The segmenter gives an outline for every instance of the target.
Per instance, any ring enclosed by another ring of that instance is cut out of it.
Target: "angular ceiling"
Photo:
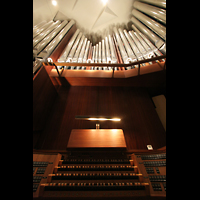
[[[76,22],[76,26],[86,35],[94,34],[99,35],[103,37],[111,30],[113,26],[122,27],[126,26],[129,21],[130,23],[131,16],[131,12],[133,8],[133,4],[134,0],[108,0],[105,6],[102,0],[56,0],[57,5],[53,5],[51,0],[33,0],[33,26],[44,20],[48,21],[55,19],[69,19],[67,20],[74,19]]]

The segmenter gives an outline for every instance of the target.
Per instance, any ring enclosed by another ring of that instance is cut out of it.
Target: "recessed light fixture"
[[[112,117],[106,117],[92,116],[75,116],[75,119],[82,120],[98,121],[121,121],[121,119],[120,118]]]
[[[102,0],[104,6],[105,5],[106,5],[108,0]]]
[[[55,7],[57,5],[57,1],[56,0],[52,0],[52,3]]]

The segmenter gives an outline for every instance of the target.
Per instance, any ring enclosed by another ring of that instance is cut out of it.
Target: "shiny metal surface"
[[[163,8],[166,8],[166,0],[140,0],[140,1],[150,4]]]
[[[33,48],[33,50],[34,54],[38,54],[50,43],[63,28],[67,25],[68,21],[66,20],[65,20],[49,34],[39,43]]]
[[[136,18],[142,22],[148,27],[152,30],[157,34],[164,40],[166,39],[166,28],[162,25],[149,17],[143,14],[139,11],[135,9],[134,10],[133,8],[132,13]]]
[[[137,1],[134,1],[133,5],[134,7],[135,8],[140,11],[141,11],[146,14],[154,18],[155,19],[156,19],[165,24],[166,24],[166,10],[161,8],[156,7],[151,5],[148,5],[148,4]]]

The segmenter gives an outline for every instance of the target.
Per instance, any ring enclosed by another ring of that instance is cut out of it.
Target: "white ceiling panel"
[[[56,14],[56,19],[61,19],[61,20],[65,18],[70,19],[74,19],[78,28],[85,34],[98,34],[102,35],[104,33],[109,30],[109,26],[113,26],[118,24],[118,26],[121,24],[126,24],[130,21],[131,15],[132,7],[134,0],[108,0],[106,5],[103,4],[102,0],[56,0],[57,4],[55,7],[52,3],[52,0],[33,0],[33,25],[37,24],[44,20],[48,21],[53,19]]]

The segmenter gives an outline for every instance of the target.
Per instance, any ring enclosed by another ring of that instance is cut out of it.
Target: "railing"
[[[162,56],[153,57],[149,59],[145,59],[140,61],[133,62],[127,63],[129,64],[107,63],[86,63],[64,62],[42,62],[43,66],[55,66],[55,68],[60,78],[63,72],[64,68],[63,68],[59,71],[58,67],[56,66],[81,66],[104,67],[112,67],[113,72],[112,77],[114,77],[114,67],[128,67],[138,65],[138,75],[140,75],[140,66],[141,64],[153,61],[160,60],[165,58],[165,60],[164,67],[163,67],[157,62],[158,65],[165,70],[166,68],[166,55],[162,55]]]

